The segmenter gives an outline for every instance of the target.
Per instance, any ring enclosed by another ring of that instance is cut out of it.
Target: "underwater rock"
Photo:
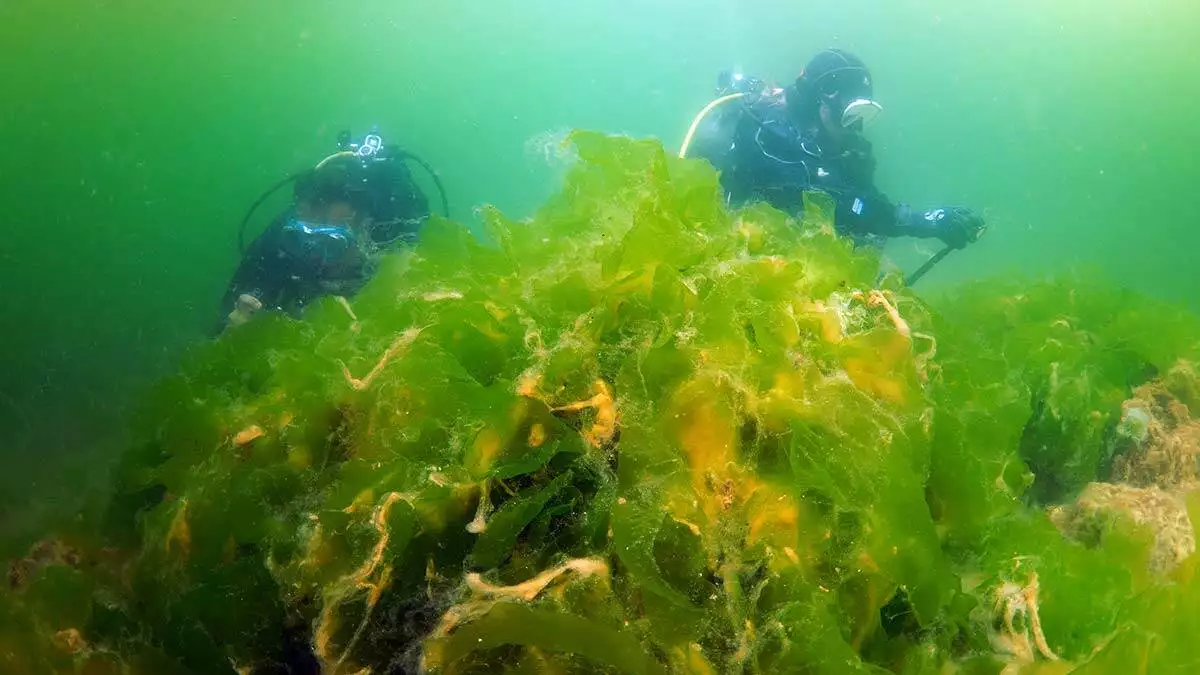
[[[1154,544],[1151,550],[1148,565],[1151,572],[1160,574],[1171,571],[1196,551],[1195,528],[1189,517],[1186,502],[1183,496],[1154,487],[1143,488],[1125,484],[1094,483],[1089,485],[1072,505],[1051,509],[1051,518],[1064,535],[1078,541],[1093,541],[1106,526],[1105,521],[1119,515],[1128,516],[1136,525],[1148,527],[1153,534]]]
[[[1170,572],[1196,551],[1195,528],[1187,510],[1187,496],[1200,486],[1200,420],[1193,419],[1189,406],[1176,395],[1188,395],[1196,390],[1197,377],[1194,363],[1180,360],[1162,377],[1138,386],[1122,405],[1122,418],[1116,429],[1118,454],[1113,463],[1111,483],[1090,483],[1071,505],[1052,507],[1049,514],[1057,527],[1073,540],[1094,544],[1114,517],[1127,516],[1137,525],[1149,528],[1154,542],[1148,561],[1149,571],[1159,574]]]
[[[1191,406],[1197,405],[1193,398],[1190,406],[1180,396],[1192,397],[1200,386],[1194,363],[1181,360],[1163,378],[1139,386],[1122,406],[1123,413],[1118,433],[1123,442],[1114,465],[1113,478],[1136,485],[1156,485],[1165,489],[1186,489],[1196,487],[1200,474],[1200,419],[1193,417]]]

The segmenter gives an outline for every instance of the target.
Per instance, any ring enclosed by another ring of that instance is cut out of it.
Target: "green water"
[[[78,2],[69,7],[26,0],[0,5],[0,195],[0,287],[4,292],[0,338],[0,507],[11,515],[27,506],[29,493],[48,495],[87,476],[90,456],[111,445],[127,403],[209,327],[237,258],[235,228],[245,208],[268,184],[328,153],[338,130],[376,125],[441,170],[457,218],[471,219],[474,207],[491,202],[515,217],[527,214],[553,190],[562,172],[551,153],[560,132],[575,127],[658,137],[675,146],[695,111],[707,101],[716,71],[729,66],[788,82],[814,50],[833,44],[859,53],[873,69],[885,115],[872,133],[880,158],[880,184],[890,196],[918,204],[966,204],[988,211],[992,228],[983,242],[946,260],[926,280],[929,289],[949,289],[964,279],[1092,267],[1120,283],[1199,309],[1200,204],[1191,196],[1200,173],[1194,150],[1200,141],[1193,105],[1200,100],[1200,51],[1193,46],[1200,10],[1185,0],[1069,2],[800,2],[595,2],[509,1],[244,3]],[[895,259],[912,269],[928,246],[895,245]]]

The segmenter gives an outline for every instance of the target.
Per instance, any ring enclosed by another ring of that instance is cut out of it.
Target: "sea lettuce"
[[[809,193],[803,213],[787,215],[764,206],[727,210],[710,165],[669,155],[658,142],[580,132],[568,140],[576,158],[561,190],[527,221],[485,210],[486,246],[457,223],[434,218],[413,250],[384,257],[373,280],[354,298],[324,298],[298,319],[264,315],[202,346],[146,400],[107,493],[10,567],[10,586],[0,594],[0,664],[5,672],[150,673],[399,672],[872,673],[998,672],[1007,665],[1048,672],[1158,672],[1183,667],[1199,615],[1193,556],[1165,575],[1144,570],[1150,540],[1138,523],[1116,514],[1086,538],[1061,529],[1050,510],[1110,476],[1117,455],[1134,451],[1118,432],[1133,389],[1161,376],[1186,408],[1200,386],[1175,364],[1195,360],[1195,317],[1070,279],[1028,285],[978,283],[941,302],[927,303],[893,275],[879,279],[880,258],[836,234],[829,198]]]

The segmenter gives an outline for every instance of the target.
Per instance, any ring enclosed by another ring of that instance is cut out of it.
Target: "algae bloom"
[[[1163,673],[1191,664],[1200,617],[1194,530],[1199,390],[1196,318],[1076,280],[1019,287],[978,284],[933,309],[892,276],[876,282],[880,261],[834,234],[831,205],[814,193],[799,220],[765,207],[728,212],[708,164],[673,158],[657,143],[580,132],[569,139],[577,155],[562,191],[526,222],[487,212],[488,246],[451,221],[433,221],[415,251],[385,260],[377,277],[352,300],[330,298],[310,308],[302,320],[262,316],[203,346],[147,402],[102,502],[13,562],[0,602],[0,670],[6,673],[850,673]]]

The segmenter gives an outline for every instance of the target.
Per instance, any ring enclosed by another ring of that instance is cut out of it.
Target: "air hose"
[[[291,183],[298,179],[304,172],[291,174],[269,188],[258,198],[252,204],[245,215],[239,226],[238,233],[238,243],[240,252],[244,254],[246,249],[245,240],[245,233],[247,225],[255,212],[258,208],[263,203],[282,187]]]
[[[352,151],[341,151],[336,153],[335,153],[328,156],[319,162],[314,168],[315,171],[320,169],[333,160],[344,157],[354,157],[358,155]]]
[[[685,158],[688,150],[693,140],[698,127],[710,112],[717,107],[727,102],[744,97],[745,94],[740,92],[723,96],[712,101],[703,108],[696,116],[686,134],[678,155],[681,158]]]
[[[401,158],[413,161],[423,168],[429,175],[435,184],[439,192],[443,214],[448,220],[450,217],[447,194],[443,184],[435,170],[429,164],[419,157],[409,152],[401,150],[398,154]]]

